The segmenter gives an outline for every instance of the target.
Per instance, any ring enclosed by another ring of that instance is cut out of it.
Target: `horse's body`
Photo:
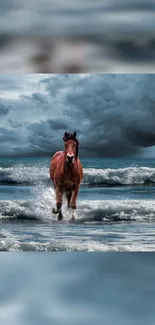
[[[55,190],[56,194],[56,206],[53,210],[53,213],[58,213],[58,219],[60,220],[63,218],[61,210],[63,194],[65,193],[67,200],[68,208],[71,208],[72,212],[72,219],[75,219],[75,213],[77,205],[77,198],[79,190],[80,184],[83,178],[83,169],[79,158],[77,153],[78,141],[75,137],[77,136],[75,132],[73,136],[71,134],[69,139],[64,137],[65,145],[65,149],[63,153],[63,151],[59,151],[55,153],[51,160],[50,167],[50,177],[54,185]]]

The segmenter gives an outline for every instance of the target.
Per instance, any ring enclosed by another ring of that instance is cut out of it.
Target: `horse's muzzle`
[[[74,163],[74,155],[67,155],[67,162],[70,164]]]

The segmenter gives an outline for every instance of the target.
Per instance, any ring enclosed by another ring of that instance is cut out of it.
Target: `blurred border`
[[[155,264],[154,253],[66,253],[61,253],[6,253],[0,254],[0,280],[1,284],[0,289],[0,323],[4,325],[9,324],[26,324],[30,323],[37,324],[86,324],[92,325],[97,324],[135,324],[142,325],[146,324],[153,325],[155,322],[155,312],[154,305],[155,285],[154,281],[155,273]]]
[[[44,0],[44,2],[39,0],[29,1],[12,0],[0,3],[0,73],[100,73],[155,73],[155,4],[153,0],[128,0],[124,2],[123,0],[94,0],[79,0],[78,2],[74,0]]]

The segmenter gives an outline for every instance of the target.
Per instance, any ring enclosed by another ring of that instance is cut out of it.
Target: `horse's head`
[[[77,138],[76,137],[76,132],[75,132],[72,134],[65,132],[63,138],[63,139],[65,143],[65,157],[68,164],[73,164],[75,160],[76,158],[77,160],[78,154],[78,148],[79,142]]]

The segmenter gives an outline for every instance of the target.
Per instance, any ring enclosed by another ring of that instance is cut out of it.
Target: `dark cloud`
[[[8,121],[12,129],[13,128],[18,129],[22,127],[22,124],[17,122],[17,123],[12,121],[10,118]]]
[[[3,104],[3,103],[0,102],[0,116],[4,116],[7,115],[11,107]]]
[[[1,154],[51,155],[54,151],[63,149],[63,143],[62,136],[65,131],[72,131],[76,130],[80,141],[80,156],[118,157],[123,156],[129,156],[133,154],[141,154],[145,148],[155,145],[155,94],[154,89],[155,79],[155,75],[133,75],[129,74],[115,75],[96,75],[56,75],[40,76],[40,81],[36,80],[28,90],[27,94],[24,93],[25,89],[25,83],[23,87],[24,91],[19,91],[19,97],[13,99],[13,108],[3,116],[3,125],[0,129],[0,150]],[[6,97],[6,105],[3,98],[4,106],[7,107],[8,100]],[[19,82],[17,74],[15,84]],[[10,86],[8,82],[8,91]]]
[[[14,131],[10,132],[11,130],[1,127],[0,128],[0,142],[8,142],[6,143],[10,142],[12,143],[14,141],[18,140],[18,136],[16,132]]]
[[[38,93],[33,93],[32,98],[35,100],[40,102],[41,104],[46,102],[46,98],[42,95]]]
[[[144,76],[146,75],[98,75],[93,77],[89,78],[80,83],[79,79],[75,84],[79,91],[70,92],[67,98],[69,104],[67,110],[69,113],[70,107],[74,107],[76,119],[79,115],[81,119],[87,119],[87,133],[89,136],[83,140],[83,144],[88,153],[103,156],[123,156],[141,152],[141,149],[155,144],[154,138],[155,132],[155,112],[152,107],[155,106],[155,98],[152,83],[155,79],[154,75]]]
[[[56,119],[54,120],[50,120],[48,121],[49,127],[53,130],[64,130],[68,128],[68,123],[66,122],[62,119],[56,120]]]
[[[68,127],[67,123],[66,123],[62,120],[57,120],[55,119],[53,120],[50,119],[45,121],[41,121],[38,123],[34,123],[29,125],[28,127],[29,133],[28,137],[28,141],[30,145],[29,148],[32,155],[34,151],[35,152],[39,153],[41,155],[46,154],[50,154],[54,151],[57,150],[57,147],[61,148],[62,144],[62,135]],[[59,133],[59,138],[58,136]]]

